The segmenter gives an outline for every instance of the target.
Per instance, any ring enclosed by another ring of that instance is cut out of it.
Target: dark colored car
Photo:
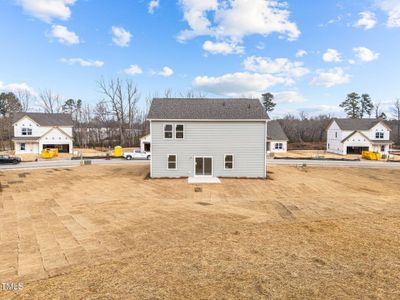
[[[0,155],[0,164],[17,164],[21,162],[21,159],[17,157],[15,157],[4,155]]]

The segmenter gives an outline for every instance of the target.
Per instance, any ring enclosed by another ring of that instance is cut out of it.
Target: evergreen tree
[[[266,94],[262,94],[263,104],[265,109],[267,113],[273,111],[276,105],[273,100],[274,100],[274,95],[271,93],[264,93]]]
[[[373,103],[369,94],[362,94],[361,97],[361,106],[360,117],[362,118],[367,115],[370,119],[374,107]]]
[[[348,94],[346,100],[341,103],[340,107],[344,108],[345,111],[348,117],[353,119],[360,118],[361,114],[361,110],[360,97],[357,93],[353,92],[353,93]]]

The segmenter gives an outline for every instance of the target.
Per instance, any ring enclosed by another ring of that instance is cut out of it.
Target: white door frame
[[[194,177],[213,177],[214,171],[214,163],[213,156],[194,156],[194,162],[193,160],[194,170]],[[212,170],[211,175],[196,175],[196,158],[203,158],[203,173],[204,171],[204,158],[211,158],[211,166]]]

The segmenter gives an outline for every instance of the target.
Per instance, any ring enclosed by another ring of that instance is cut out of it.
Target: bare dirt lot
[[[249,298],[254,299],[277,298],[319,299],[324,298],[348,299],[353,298],[400,299],[400,170],[274,167],[270,167],[269,180],[245,180],[225,179],[221,185],[202,185],[198,192],[184,180],[145,180],[148,170],[147,166],[91,166],[70,169],[0,172],[0,282],[23,282],[24,288],[17,292],[0,291],[0,299],[112,299]]]

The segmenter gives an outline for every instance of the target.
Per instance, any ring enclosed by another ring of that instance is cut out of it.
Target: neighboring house
[[[389,152],[390,145],[394,143],[390,141],[390,134],[391,130],[383,120],[377,119],[333,119],[329,125],[327,131],[327,151],[343,155],[350,154],[360,154],[364,151],[371,151],[386,154]]]
[[[267,115],[259,100],[255,99],[154,99],[150,108],[148,119],[150,123],[151,147],[152,156],[151,165],[151,177],[155,178],[166,177],[233,177],[266,178],[266,147]]]
[[[149,133],[141,138],[140,139],[140,150],[143,152],[151,152],[151,137]]]
[[[283,130],[280,124],[277,120],[272,120],[274,121],[269,121],[267,127],[267,151],[272,153],[279,152],[287,152],[287,148],[288,138],[284,131]]]
[[[13,140],[16,154],[40,154],[43,149],[50,148],[58,148],[60,153],[72,153],[73,149],[73,122],[71,116],[66,114],[27,113],[16,113],[13,118],[14,136]]]

